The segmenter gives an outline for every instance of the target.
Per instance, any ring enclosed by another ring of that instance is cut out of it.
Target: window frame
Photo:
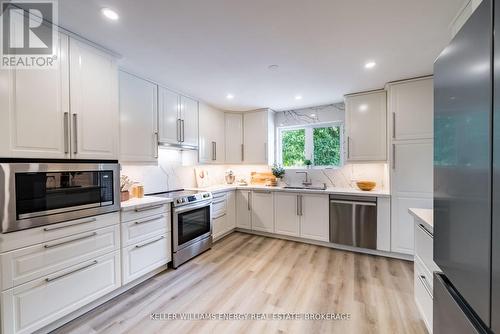
[[[307,124],[284,126],[277,127],[276,161],[286,169],[292,170],[294,169],[298,170],[307,169],[307,166],[293,166],[287,167],[283,165],[282,156],[282,146],[283,132],[292,130],[298,130],[305,129],[305,152],[304,152],[306,159],[310,159],[313,163],[313,165],[309,168],[316,169],[339,169],[343,167],[345,162],[344,139],[344,121],[333,121],[329,122],[326,122]],[[318,166],[314,165],[314,146],[313,131],[316,128],[324,128],[327,127],[340,127],[340,165],[328,165]]]

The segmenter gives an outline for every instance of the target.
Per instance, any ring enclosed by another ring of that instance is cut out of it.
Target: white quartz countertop
[[[433,210],[431,209],[414,208],[410,208],[409,210],[408,208],[409,213],[412,215],[421,222],[425,224],[427,228],[431,231],[433,231]]]
[[[227,191],[236,190],[242,190],[246,189],[251,190],[266,190],[275,191],[309,193],[329,194],[352,195],[364,196],[385,197],[390,197],[390,192],[383,190],[375,189],[371,191],[363,191],[358,189],[348,188],[340,188],[334,187],[326,188],[326,190],[298,189],[286,189],[282,187],[261,186],[255,185],[242,186],[238,185],[217,185],[203,188],[192,188],[192,190],[209,191],[213,193],[223,192]]]
[[[121,210],[123,211],[127,211],[134,210],[137,208],[145,207],[149,206],[162,204],[167,203],[169,203],[173,201],[173,199],[169,198],[150,196],[146,196],[142,198],[132,198],[126,201],[122,202],[121,203]]]

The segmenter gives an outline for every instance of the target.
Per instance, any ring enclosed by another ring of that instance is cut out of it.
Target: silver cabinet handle
[[[299,195],[300,210],[299,213],[300,211],[300,216],[303,216],[303,196],[301,195]]]
[[[396,138],[396,113],[394,112],[392,112],[392,137],[393,139]]]
[[[264,151],[265,155],[264,158],[264,162],[267,162],[268,158],[268,154],[267,152],[268,148],[267,143],[266,141],[264,144]]]
[[[158,158],[159,151],[158,150],[158,146],[159,138],[158,131],[157,131],[155,132],[154,133],[154,158]]]
[[[181,142],[181,119],[177,119],[177,125],[176,123],[177,127],[177,134],[176,138],[178,142]]]
[[[214,141],[212,141],[212,160],[215,161],[216,159],[216,142]]]
[[[431,289],[428,282],[427,281],[426,276],[422,275],[419,275],[418,278],[424,287],[424,288],[431,298],[433,298],[433,293],[432,295]]]
[[[350,136],[348,136],[347,139],[347,157],[349,160],[350,156]]]
[[[396,151],[395,144],[392,144],[392,153],[393,151],[392,158],[392,169],[395,170],[396,168]]]
[[[146,243],[140,245],[136,245],[135,248],[141,248],[146,246],[157,242],[165,238],[165,236],[161,236],[161,237],[152,241],[150,241]]]
[[[247,205],[248,207],[248,211],[251,211],[251,202],[252,194],[249,190],[248,195],[248,200]]]
[[[241,144],[241,161],[243,162],[245,160],[244,157],[244,144]]]
[[[181,126],[182,131],[181,132],[182,136],[181,138],[181,142],[184,142],[185,140],[185,126],[184,121],[185,120],[181,119],[181,123],[182,127]]]
[[[74,239],[66,241],[53,244],[45,244],[44,247],[46,249],[55,247],[71,243],[77,241],[85,239],[90,238],[97,235],[99,233],[95,232],[91,233],[91,234]]]
[[[433,238],[433,233],[428,230],[423,224],[420,224],[418,225],[420,229],[424,231],[429,237]]]
[[[69,120],[69,114],[68,112],[64,112],[64,120],[63,118],[64,126],[64,153],[67,154],[69,153],[69,144],[68,140],[69,136],[69,130],[68,126]]]
[[[51,278],[46,278],[45,281],[47,282],[51,282],[59,279],[70,275],[88,268],[94,266],[98,264],[98,262],[99,261],[95,260],[93,262],[89,264],[74,270],[64,274]]]
[[[141,212],[155,209],[163,207],[163,204],[159,204],[161,205],[146,206],[148,207],[135,208],[134,211],[137,212]]]
[[[78,153],[78,147],[77,149],[78,139],[78,133],[77,118],[77,114],[73,114],[73,135],[72,133],[73,141],[73,153],[76,154]]]
[[[63,226],[49,227],[44,228],[43,230],[46,231],[51,231],[61,229],[78,225],[89,223],[97,221],[97,219],[95,218],[90,218],[90,219],[83,221],[76,222],[72,224]]]
[[[164,217],[164,215],[159,215],[161,216],[154,217],[149,219],[138,221],[135,222],[136,225],[138,225],[149,222],[154,221],[160,219]]]
[[[378,205],[374,202],[364,202],[352,201],[334,200],[330,200],[330,203],[334,203],[345,204],[354,205],[371,206],[376,206]]]
[[[296,215],[299,216],[300,216],[300,210],[299,212],[300,202],[300,195],[296,195]]]

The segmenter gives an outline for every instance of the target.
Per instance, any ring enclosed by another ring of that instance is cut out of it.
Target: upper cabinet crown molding
[[[364,93],[358,93],[345,96],[346,124],[345,130],[346,132],[346,157],[348,162],[373,161],[387,161],[387,131],[386,124],[387,110],[386,93],[383,89]]]

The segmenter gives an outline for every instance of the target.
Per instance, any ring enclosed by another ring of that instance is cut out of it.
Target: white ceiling
[[[291,109],[340,101],[345,93],[381,88],[386,82],[411,77],[431,74],[433,61],[450,39],[450,24],[465,0],[167,0],[59,0],[59,25],[122,55],[121,66],[176,90],[200,99],[219,108],[229,110],[246,110],[267,107],[277,110]],[[121,19],[115,23],[106,19],[100,13],[101,7],[110,7],[119,13]],[[371,70],[365,70],[364,63],[370,60],[377,61],[377,66]],[[272,64],[278,64],[280,68],[272,72],[267,68]],[[225,99],[228,92],[236,97],[232,100]],[[297,94],[304,96],[302,100],[294,100]]]

